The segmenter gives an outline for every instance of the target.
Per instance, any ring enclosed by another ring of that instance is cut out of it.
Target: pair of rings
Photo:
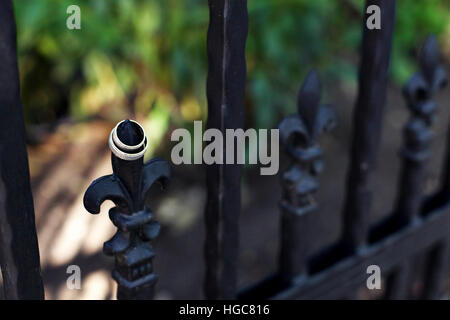
[[[125,160],[130,161],[136,160],[144,156],[148,146],[147,142],[147,138],[144,130],[142,126],[137,122],[133,120],[129,120],[138,126],[143,133],[143,137],[140,143],[132,146],[124,144],[117,136],[117,129],[120,124],[126,120],[123,120],[117,124],[113,129],[109,137],[109,146],[114,155],[121,159]],[[138,152],[133,152],[142,147],[143,146],[142,150]],[[121,151],[123,150],[129,151],[130,152]]]

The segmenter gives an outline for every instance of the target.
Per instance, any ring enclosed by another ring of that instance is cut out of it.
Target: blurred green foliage
[[[206,118],[205,82],[207,69],[206,46],[206,33],[208,25],[208,9],[206,0],[114,0],[61,0],[15,1],[22,90],[27,124],[51,123],[65,116],[77,120],[93,116],[100,116],[114,121],[131,115],[146,120],[159,141],[171,126],[185,125],[193,120]],[[295,96],[303,77],[311,67],[318,67],[322,77],[334,81],[356,81],[359,45],[362,31],[362,15],[364,0],[249,0],[249,33],[246,52],[248,73],[247,93],[246,97],[248,124],[257,127],[270,127],[275,125],[280,117],[295,110]],[[450,31],[450,2],[446,0],[399,0],[397,10],[397,19],[393,50],[392,78],[399,85],[416,69],[415,52],[428,33],[438,34],[442,40]],[[81,30],[66,29],[67,7],[76,3],[81,9]]]

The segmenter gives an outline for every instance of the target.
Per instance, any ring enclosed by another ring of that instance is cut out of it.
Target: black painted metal
[[[446,206],[436,210],[433,215],[428,216],[420,220],[416,224],[403,228],[379,241],[368,246],[357,254],[348,256],[331,265],[327,268],[317,273],[304,277],[299,277],[293,280],[289,286],[280,285],[280,279],[278,274],[273,275],[251,287],[241,291],[239,298],[244,299],[338,299],[350,293],[355,292],[359,287],[364,286],[368,276],[366,272],[367,266],[375,264],[379,266],[384,274],[394,270],[407,259],[416,254],[423,254],[434,244],[448,237],[448,228],[450,224],[450,207]]]
[[[381,8],[382,30],[369,30],[364,26],[358,97],[355,110],[350,169],[347,178],[347,191],[343,214],[343,233],[337,244],[312,257],[309,248],[311,220],[317,207],[314,196],[319,186],[316,177],[322,169],[322,150],[317,141],[318,135],[324,130],[333,128],[335,117],[332,107],[320,105],[321,87],[317,72],[310,71],[298,95],[298,114],[286,118],[280,124],[280,139],[292,163],[282,174],[281,233],[279,267],[276,273],[236,295],[241,167],[237,165],[211,165],[206,168],[208,193],[205,215],[206,228],[205,251],[206,265],[205,294],[208,299],[234,298],[305,299],[357,298],[357,290],[366,283],[366,267],[376,263],[387,276],[384,299],[409,298],[412,281],[412,257],[423,255],[426,261],[421,298],[437,299],[448,268],[450,213],[450,128],[441,188],[432,196],[425,198],[423,192],[426,159],[430,157],[431,125],[437,107],[432,95],[446,84],[446,74],[439,64],[436,40],[432,36],[426,41],[420,60],[420,72],[413,76],[403,89],[412,116],[404,129],[405,142],[401,152],[403,165],[399,181],[398,197],[393,213],[385,220],[370,229],[369,220],[371,192],[370,177],[374,171],[381,131],[395,12],[395,0],[366,0],[366,6],[377,5]],[[155,159],[144,164],[142,155],[129,158],[145,149],[146,135],[137,123],[126,120],[118,125],[110,139],[113,174],[96,179],[85,193],[84,204],[89,213],[98,214],[103,201],[112,200],[116,206],[109,211],[110,219],[118,229],[113,238],[104,244],[104,252],[115,257],[114,279],[118,282],[118,299],[149,299],[153,297],[156,278],[152,261],[154,254],[151,241],[157,237],[160,227],[147,205],[151,186],[158,182],[164,187],[170,178],[170,166],[165,160]],[[6,299],[43,299],[43,292],[24,138],[24,130],[20,101],[15,42],[15,31],[11,1],[2,1],[0,6],[0,88],[1,128],[14,127],[17,134],[11,135],[8,130],[0,130],[0,256]],[[207,85],[208,111],[208,127],[221,130],[243,128],[245,75],[245,47],[248,25],[246,0],[209,0],[210,22],[208,33],[208,51],[209,67]]]
[[[436,91],[443,88],[447,81],[444,69],[439,65],[437,44],[435,37],[430,37],[426,42],[423,48],[420,59],[421,71],[410,78],[404,88],[404,95],[407,101],[408,107],[411,113],[411,117],[404,129],[404,134],[405,144],[401,150],[401,155],[403,158],[403,166],[399,183],[399,189],[395,212],[396,223],[400,226],[410,223],[412,219],[417,217],[421,208],[423,195],[423,187],[425,180],[425,165],[427,160],[430,156],[430,147],[432,136],[431,126],[437,110],[437,105],[433,100],[433,96]]]
[[[427,260],[424,277],[424,287],[422,293],[422,299],[440,299],[439,295],[442,291],[443,285],[448,267],[450,237],[445,237],[436,244],[431,249],[428,253]]]
[[[422,254],[428,250],[433,244],[448,237],[448,228],[450,224],[450,207],[446,206],[437,210],[434,215],[430,215],[417,223],[406,228],[401,229],[378,242],[368,246],[357,254],[342,259],[328,268],[306,279],[300,279],[287,289],[272,293],[269,298],[280,299],[336,299],[365,285],[368,276],[366,272],[367,266],[375,264],[380,266],[383,274],[395,269],[396,267],[410,257],[416,254]]]
[[[400,151],[403,161],[402,171],[400,176],[396,206],[393,215],[380,227],[389,233],[417,220],[423,206],[423,190],[426,177],[425,172],[427,159],[431,156],[430,149],[432,134],[431,128],[437,109],[437,105],[433,100],[434,93],[445,86],[447,82],[445,71],[439,64],[437,43],[435,38],[431,36],[427,40],[421,52],[420,62],[421,70],[410,78],[403,90],[407,105],[411,113],[411,117],[404,129],[404,145]],[[391,274],[386,297],[390,299],[401,299],[408,298],[408,294],[411,283],[411,270],[413,262],[407,260]],[[440,260],[432,257],[439,257],[442,250],[437,246],[435,254],[430,257],[430,261],[437,261],[441,264]],[[429,289],[430,293],[425,296],[431,296],[435,290]],[[440,265],[431,267],[439,269]]]
[[[208,198],[205,213],[206,230],[205,249],[206,264],[205,293],[208,299],[232,298],[247,299],[324,299],[355,298],[360,287],[364,285],[367,278],[366,267],[372,264],[378,265],[387,277],[384,298],[395,299],[408,297],[410,293],[412,270],[411,258],[419,254],[424,255],[426,260],[422,297],[429,299],[439,297],[442,280],[448,267],[450,212],[448,205],[448,167],[444,174],[442,190],[427,199],[423,197],[424,162],[427,156],[431,136],[430,127],[436,106],[431,100],[432,94],[445,84],[445,75],[438,63],[435,38],[431,38],[426,42],[421,59],[421,71],[409,81],[404,90],[412,116],[405,129],[405,145],[402,151],[404,162],[396,208],[390,218],[370,229],[368,215],[370,208],[370,177],[374,170],[381,130],[395,11],[395,1],[381,0],[367,0],[366,7],[373,4],[380,5],[382,12],[382,30],[364,30],[359,92],[354,117],[354,134],[350,169],[347,182],[347,195],[343,213],[344,225],[342,236],[335,245],[312,258],[308,248],[310,222],[316,209],[314,195],[318,187],[316,177],[322,166],[322,151],[316,140],[320,132],[333,126],[335,118],[332,108],[320,104],[321,90],[319,78],[315,70],[309,73],[299,93],[298,102],[298,114],[284,119],[279,126],[281,142],[292,161],[281,177],[283,189],[281,208],[281,243],[278,269],[276,273],[236,295],[236,269],[238,249],[238,220],[240,208],[240,167],[236,165],[212,165],[207,167]],[[122,225],[119,221],[126,221],[140,228],[152,218],[140,220],[137,216],[148,214],[140,196],[157,178],[168,178],[168,166],[163,162],[153,167],[151,183],[141,185],[142,159],[129,162],[117,158],[112,155],[114,174],[95,182],[86,193],[85,206],[92,212],[97,212],[102,201],[110,197],[117,204],[110,214],[119,231],[113,239],[105,244],[105,252],[116,255],[115,276],[119,283],[119,298],[150,298],[153,293],[154,275],[151,269],[152,255],[135,255],[140,264],[151,265],[142,275],[126,261],[126,252],[148,245],[148,241],[156,236],[158,227],[153,221],[148,236]],[[241,128],[243,124],[243,98],[245,83],[245,42],[247,31],[246,1],[211,1],[208,40],[209,71],[207,84],[208,108],[208,128],[215,128],[223,132],[228,128]],[[123,278],[134,281],[133,274],[147,284],[123,282]]]
[[[447,140],[446,147],[447,145],[447,150],[442,171],[440,190],[434,197],[430,197],[424,205],[425,213],[426,214],[433,211],[437,207],[444,205],[450,201],[450,122],[448,126]]]
[[[113,277],[118,283],[117,298],[122,300],[129,299],[149,299],[153,297],[154,286],[157,278],[153,270],[153,263],[154,251],[149,241],[156,238],[159,232],[160,226],[154,219],[151,210],[147,207],[149,190],[155,182],[159,182],[164,188],[170,178],[170,167],[167,161],[159,159],[154,159],[144,164],[143,157],[133,160],[120,159],[113,152],[111,155],[113,174],[102,177],[94,181],[87,190],[84,196],[84,206],[90,213],[95,214],[99,213],[101,204],[106,200],[112,200],[116,206],[109,211],[109,216],[113,223],[118,229],[114,237],[105,243],[103,248],[104,254],[115,256],[115,268],[113,272]],[[128,146],[137,146],[142,139],[144,133],[139,131],[139,127],[127,120],[117,126],[117,136],[122,143]]]
[[[311,216],[317,207],[314,197],[319,185],[316,176],[321,172],[323,164],[322,151],[317,141],[318,136],[322,131],[331,129],[335,123],[335,113],[329,105],[320,105],[321,91],[321,84],[317,72],[313,69],[305,79],[298,96],[298,114],[285,118],[279,125],[281,142],[292,161],[291,165],[284,171],[281,178],[283,189],[283,195],[280,203],[281,211],[281,243],[279,273],[283,277],[282,281],[285,283],[290,281],[295,277],[307,272],[308,246]]]
[[[33,201],[30,184],[27,154],[25,144],[25,133],[20,96],[20,91],[16,45],[16,33],[12,1],[5,0],[0,2],[0,134],[0,263],[3,277],[4,295],[5,299],[44,299],[44,293],[40,270],[39,251],[35,226]]]
[[[427,40],[421,55],[421,72],[411,78],[404,90],[412,116],[405,129],[405,145],[402,149],[404,164],[400,180],[398,201],[394,213],[386,220],[369,229],[367,213],[370,209],[369,177],[374,165],[378,146],[385,95],[387,71],[394,18],[394,1],[367,1],[367,5],[374,4],[380,5],[385,16],[382,25],[387,27],[384,33],[372,33],[366,30],[364,34],[363,55],[360,70],[360,89],[355,114],[353,150],[348,183],[348,191],[344,215],[344,230],[342,238],[335,244],[316,256],[308,257],[309,224],[314,208],[312,194],[317,188],[316,181],[295,165],[289,168],[282,176],[283,194],[282,208],[290,208],[289,212],[301,212],[295,219],[286,215],[286,209],[282,221],[282,253],[278,272],[240,292],[239,299],[327,299],[356,298],[358,289],[365,286],[367,278],[366,268],[374,263],[380,267],[385,278],[384,299],[401,299],[410,297],[413,277],[413,258],[419,255],[425,256],[426,266],[422,279],[423,283],[420,296],[426,299],[439,298],[443,281],[448,269],[450,213],[448,188],[449,174],[448,155],[441,189],[428,199],[423,196],[424,162],[429,155],[430,129],[436,105],[432,100],[432,95],[446,84],[445,72],[439,64],[436,41],[432,36]],[[288,155],[293,158],[298,157],[301,144],[305,142],[294,129],[301,127],[295,117],[288,117],[280,128],[281,142],[285,144]],[[300,177],[309,181],[309,188],[304,188],[309,196],[305,201],[299,201],[294,191],[295,181],[302,181]],[[295,143],[294,135],[302,143]],[[311,117],[305,112],[302,116]]]
[[[347,182],[347,195],[345,201],[343,215],[343,230],[342,241],[344,253],[354,253],[360,246],[364,246],[367,240],[368,225],[371,197],[370,182],[371,176],[375,168],[381,132],[386,95],[387,76],[391,52],[392,37],[394,26],[396,0],[367,0],[365,8],[371,5],[379,5],[381,12],[381,29],[368,30],[365,26],[366,20],[363,18],[363,26],[362,57],[359,72],[359,88],[353,121],[353,126],[351,157]]]
[[[442,185],[441,189],[440,196],[442,200],[440,201],[443,203],[450,201],[450,123],[449,123],[447,139],[447,153],[445,162],[445,166],[443,174]]]
[[[207,40],[208,60],[209,64],[207,84],[208,116],[207,127],[219,129],[224,134],[226,129],[232,129],[243,128],[244,114],[244,97],[246,74],[245,47],[248,25],[247,0],[209,0],[210,20]],[[207,201],[205,211],[206,234],[205,247],[206,270],[204,287],[206,298],[211,299],[230,299],[235,297],[236,292],[238,249],[238,241],[240,204],[241,166],[234,160],[234,164],[215,164],[206,166],[207,184]],[[226,160],[226,150],[223,154]]]
[[[449,125],[447,139],[447,153],[446,157],[445,166],[442,182],[441,197],[443,201],[443,202],[448,201],[450,201],[450,122]]]

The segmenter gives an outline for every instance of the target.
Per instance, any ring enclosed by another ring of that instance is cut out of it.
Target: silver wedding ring
[[[121,159],[125,160],[130,161],[136,160],[144,156],[148,146],[147,142],[147,138],[144,130],[142,126],[137,122],[133,120],[128,120],[139,126],[142,131],[143,135],[143,139],[139,144],[131,146],[123,143],[117,136],[117,129],[120,124],[126,120],[123,120],[117,124],[113,129],[109,137],[109,146],[114,155]],[[132,152],[142,147],[143,146],[142,150],[136,153]],[[125,152],[119,149],[130,151],[131,152]]]

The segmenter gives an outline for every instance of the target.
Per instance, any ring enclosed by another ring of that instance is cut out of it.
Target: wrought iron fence
[[[447,84],[445,71],[439,62],[436,39],[432,36],[427,39],[420,55],[419,70],[403,87],[404,98],[411,115],[404,128],[404,142],[400,149],[402,161],[397,197],[392,214],[373,226],[369,222],[372,192],[370,181],[375,171],[382,127],[395,14],[395,0],[366,0],[366,6],[379,5],[382,13],[381,30],[364,28],[359,75],[359,87],[353,121],[351,156],[348,170],[346,195],[342,212],[343,227],[338,242],[320,252],[310,252],[311,222],[318,207],[314,195],[319,187],[317,177],[323,166],[322,151],[317,138],[322,132],[330,130],[337,124],[333,106],[321,104],[321,84],[317,71],[312,70],[305,79],[298,95],[298,113],[284,119],[279,126],[281,143],[292,163],[281,173],[280,232],[279,266],[277,272],[248,288],[240,289],[236,286],[239,236],[241,165],[215,164],[207,166],[207,201],[205,209],[206,238],[204,247],[206,268],[204,290],[206,299],[325,299],[356,298],[358,290],[367,280],[366,267],[375,264],[388,274],[383,299],[407,299],[411,290],[412,258],[420,254],[427,260],[421,297],[428,299],[438,298],[448,267],[450,214],[450,134],[447,143],[447,150],[440,188],[431,197],[424,197],[423,190],[427,160],[431,156],[432,126],[437,106],[432,97]],[[166,183],[170,177],[170,166],[165,160],[156,159],[144,164],[143,157],[147,143],[144,131],[135,121],[123,121],[111,132],[110,143],[113,174],[95,180],[85,193],[84,204],[89,212],[98,214],[101,202],[109,198],[117,205],[108,213],[118,231],[104,246],[104,252],[115,257],[114,279],[118,282],[118,299],[149,299],[153,297],[156,276],[153,269],[154,252],[150,242],[158,236],[159,226],[146,203],[149,188],[156,182]],[[0,137],[0,228],[0,257],[6,298],[43,298],[43,292],[24,139],[19,93],[13,13],[9,0],[0,3],[0,40],[4,45],[0,51],[0,104],[2,111]],[[209,0],[210,20],[207,45],[209,68],[207,83],[208,117],[207,127],[220,130],[242,128],[244,120],[244,92],[246,76],[245,46],[248,24],[246,0]]]

